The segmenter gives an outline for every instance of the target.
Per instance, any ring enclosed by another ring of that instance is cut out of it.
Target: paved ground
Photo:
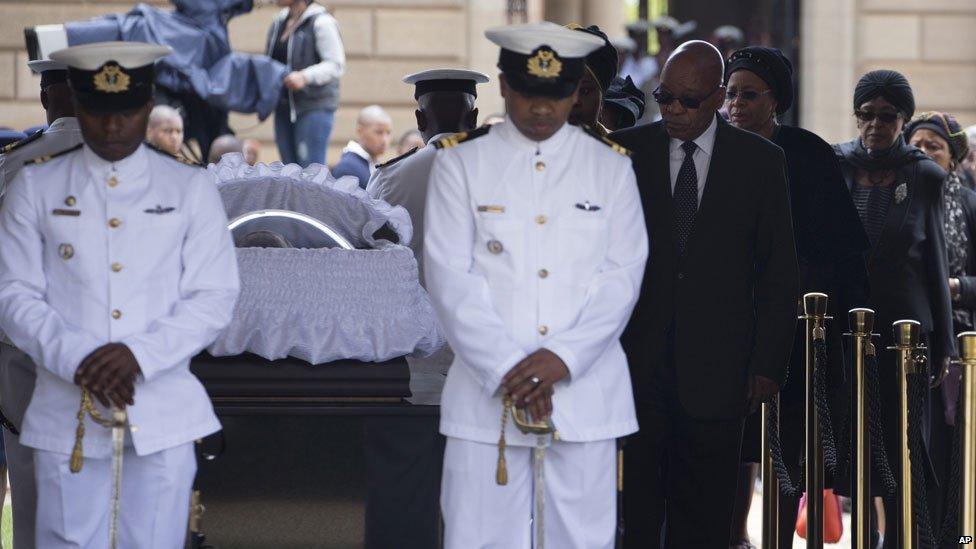
[[[761,491],[757,490],[754,497],[749,517],[748,525],[752,543],[761,549],[761,522],[762,497]],[[4,503],[3,518],[0,524],[2,548],[11,548],[10,500],[9,491]],[[844,513],[843,517],[844,525],[844,534],[838,544],[827,544],[832,547],[850,547],[850,515]],[[794,542],[794,549],[806,547],[805,541],[796,536]],[[308,510],[291,509],[288,514],[292,516],[299,516],[306,514]],[[358,534],[359,528],[350,525]],[[230,511],[240,513],[241,509]],[[327,509],[319,510],[328,514]]]
[[[762,506],[762,491],[757,489],[755,493],[748,521],[748,529],[752,542],[756,547],[761,549]],[[844,531],[841,540],[836,544],[826,544],[827,547],[851,547],[850,530],[850,515],[846,513],[842,514],[844,526]],[[794,536],[794,549],[806,548],[806,542],[798,536]]]

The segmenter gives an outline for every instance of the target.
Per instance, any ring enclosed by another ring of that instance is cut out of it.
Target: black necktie
[[[678,175],[673,194],[676,242],[679,254],[683,254],[687,241],[693,229],[698,206],[698,178],[695,164],[693,159],[697,146],[693,141],[686,141],[681,146],[685,153],[685,156]]]

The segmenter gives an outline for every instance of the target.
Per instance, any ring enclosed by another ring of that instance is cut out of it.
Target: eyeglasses
[[[729,90],[726,94],[726,102],[733,102],[740,99],[746,102],[752,102],[757,100],[761,96],[769,93],[773,90],[767,89],[763,91],[747,90],[739,91]]]
[[[871,122],[876,118],[881,122],[887,124],[893,123],[898,119],[900,115],[899,113],[885,112],[877,113],[870,111],[856,110],[853,115],[859,120],[863,122]]]
[[[675,97],[673,94],[663,89],[663,86],[658,86],[652,93],[655,102],[664,107],[669,106],[676,101],[682,105],[686,109],[698,109],[704,101],[708,99],[717,92],[725,87],[721,85],[714,89],[708,94],[701,98]]]

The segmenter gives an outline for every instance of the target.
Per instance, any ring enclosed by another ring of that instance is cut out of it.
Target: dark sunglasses
[[[662,86],[658,86],[652,93],[655,102],[662,106],[670,106],[673,102],[677,101],[686,109],[698,109],[704,101],[708,99],[717,92],[725,87],[720,85],[705,96],[701,98],[676,97],[668,91],[662,89]]]
[[[773,90],[767,89],[761,92],[753,90],[733,91],[727,91],[726,96],[726,102],[733,102],[741,98],[743,101],[750,102],[756,101],[761,96],[769,93]]]
[[[894,123],[899,118],[900,114],[898,113],[885,112],[877,113],[870,111],[857,110],[853,113],[857,119],[864,122],[871,122],[876,118],[881,122],[887,124]]]

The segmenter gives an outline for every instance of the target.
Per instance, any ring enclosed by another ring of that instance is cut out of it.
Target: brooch
[[[907,197],[907,182],[903,182],[896,187],[894,194],[896,204],[899,204],[904,201]]]

